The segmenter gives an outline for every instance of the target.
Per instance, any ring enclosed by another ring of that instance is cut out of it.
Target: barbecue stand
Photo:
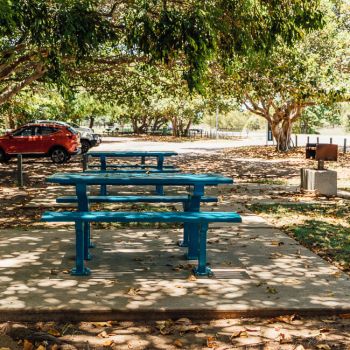
[[[337,172],[331,170],[325,169],[325,161],[337,161],[338,155],[338,146],[333,144],[320,144],[308,143],[306,146],[306,159],[313,159],[317,161],[317,168],[313,169],[301,168],[301,191],[314,192],[322,195],[333,196],[337,195]]]

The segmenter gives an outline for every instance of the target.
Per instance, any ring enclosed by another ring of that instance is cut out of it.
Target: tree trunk
[[[286,118],[281,121],[278,122],[272,121],[271,125],[272,133],[276,142],[276,147],[277,151],[288,151],[291,147],[291,139],[292,123],[290,119]]]
[[[94,120],[95,120],[94,116],[90,116],[89,119],[89,128],[92,129],[94,125]]]
[[[187,136],[185,137],[189,136],[189,130],[192,124],[192,120],[190,120],[187,124],[185,129],[184,132],[184,136]]]
[[[173,130],[172,129],[173,135],[174,137],[178,137],[179,136],[178,123],[177,117],[175,117],[171,119],[172,126]]]

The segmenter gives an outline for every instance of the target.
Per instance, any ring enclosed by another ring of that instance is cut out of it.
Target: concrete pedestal
[[[330,170],[305,169],[304,167],[301,171],[301,189],[308,191],[314,191],[320,194],[329,196],[333,196],[337,195],[337,172]]]

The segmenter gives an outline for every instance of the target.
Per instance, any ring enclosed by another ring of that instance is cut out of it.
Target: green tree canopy
[[[224,75],[222,79],[226,92],[233,96],[250,111],[264,118],[271,124],[273,134],[279,150],[287,150],[290,146],[290,137],[293,123],[300,117],[303,110],[308,106],[327,105],[349,99],[350,74],[349,55],[349,28],[344,24],[349,23],[350,13],[348,5],[344,2],[340,2],[338,6],[328,1],[323,1],[323,11],[325,12],[326,26],[320,30],[308,33],[305,37],[294,45],[288,45],[282,41],[278,40],[278,44],[267,54],[262,52],[234,61],[230,67],[230,75]]]

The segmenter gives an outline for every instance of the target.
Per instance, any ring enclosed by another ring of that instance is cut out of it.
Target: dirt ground
[[[350,314],[344,314],[334,317],[316,317],[308,319],[301,319],[296,315],[289,316],[283,315],[274,319],[250,319],[194,321],[185,318],[177,320],[166,320],[159,322],[94,322],[75,324],[58,324],[51,322],[24,324],[1,324],[0,350],[9,349],[39,350],[52,349],[244,349],[284,349],[289,350],[318,349],[350,349]],[[198,173],[214,172],[233,177],[237,185],[231,192],[220,195],[220,200],[240,202],[245,206],[255,203],[313,202],[333,204],[341,201],[343,206],[350,204],[347,200],[334,198],[316,197],[300,193],[298,189],[300,167],[315,167],[315,162],[304,160],[304,149],[298,149],[286,154],[276,154],[272,147],[246,147],[226,150],[215,154],[205,155],[182,155],[172,162],[184,171]],[[8,164],[0,164],[0,229],[21,227],[29,229],[39,221],[42,212],[48,208],[26,208],[25,205],[45,191],[50,196],[45,179],[50,174],[66,171],[80,171],[82,167],[79,158],[75,158],[68,165],[54,165],[48,160],[25,160],[25,187],[19,190],[15,183],[16,162],[12,161]],[[338,163],[328,163],[326,167],[338,171],[339,188],[350,188],[350,154],[340,154]]]
[[[204,322],[193,322],[187,318],[181,318],[177,320],[167,320],[155,322],[118,322],[110,321],[73,324],[69,323],[59,324],[53,322],[24,324],[5,323],[1,325],[0,349],[9,348],[13,350],[28,349],[134,349],[142,350],[161,349],[211,349],[222,350],[227,349],[273,350],[334,349],[340,350],[350,349],[350,314],[345,314],[338,317],[326,318],[301,319],[296,315],[282,316],[271,319],[233,319],[215,320]]]

